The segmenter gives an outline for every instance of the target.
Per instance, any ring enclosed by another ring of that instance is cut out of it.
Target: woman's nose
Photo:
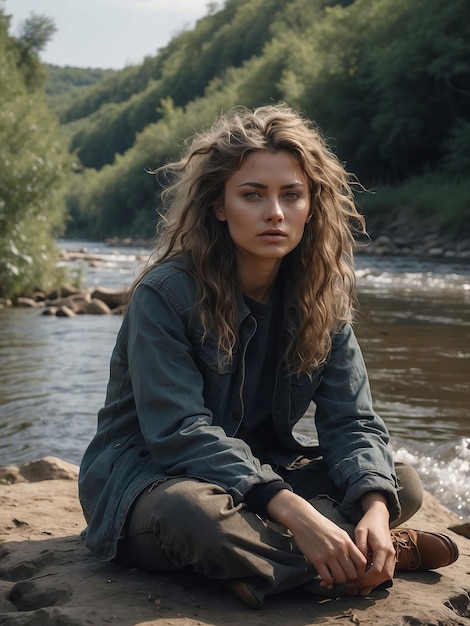
[[[284,218],[284,214],[280,203],[278,198],[269,198],[268,203],[266,215],[267,215],[267,220],[278,221],[282,220]]]

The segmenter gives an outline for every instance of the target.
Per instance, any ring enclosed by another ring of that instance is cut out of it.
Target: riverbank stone
[[[84,313],[96,315],[109,314],[111,310],[106,303],[99,299],[95,298],[88,302],[84,308]]]
[[[37,301],[33,298],[31,297],[27,297],[21,296],[16,299],[16,306],[23,308],[36,308],[45,304],[41,301]]]
[[[57,308],[56,313],[55,312],[56,317],[62,317],[71,318],[76,316],[76,313],[69,307],[64,305]]]
[[[3,484],[15,484],[21,482],[36,482],[46,480],[60,479],[65,480],[77,480],[78,476],[78,467],[57,457],[45,456],[34,460],[19,466],[8,466],[0,467],[0,479]]]

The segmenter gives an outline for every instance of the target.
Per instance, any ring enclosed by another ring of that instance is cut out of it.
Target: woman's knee
[[[137,505],[135,513],[142,520],[147,518],[154,530],[163,538],[168,539],[173,536],[177,536],[181,540],[194,538],[200,543],[215,541],[218,533],[222,531],[223,519],[237,512],[241,506],[234,506],[232,497],[220,487],[216,485],[193,480],[181,479],[172,479],[153,488],[144,499],[141,506]]]
[[[119,546],[119,561],[144,569],[163,571],[169,571],[193,565],[203,556],[205,557],[220,544],[224,543],[224,525],[221,518],[229,512],[236,512],[241,507],[234,507],[232,497],[218,486],[187,479],[171,479],[163,483],[155,485],[141,493],[131,510],[126,526],[125,535]]]
[[[398,495],[401,507],[401,514],[398,520],[393,523],[391,527],[396,527],[413,516],[422,506],[424,494],[422,484],[418,474],[411,464],[398,461],[395,465],[399,488]]]

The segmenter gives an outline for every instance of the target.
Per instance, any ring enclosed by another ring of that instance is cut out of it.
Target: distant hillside
[[[88,91],[106,78],[115,73],[115,70],[108,70],[92,68],[61,67],[53,65],[46,65],[47,79],[45,90],[48,97],[51,108],[60,114],[63,110],[68,110],[76,99],[83,97]]]
[[[255,106],[280,100],[297,108],[318,123],[343,161],[368,187],[395,186],[407,181],[409,189],[421,190],[410,199],[410,206],[439,217],[443,223],[457,230],[470,210],[468,182],[470,175],[470,81],[468,0],[445,3],[440,0],[295,0],[227,0],[220,9],[214,8],[189,31],[179,34],[155,56],[146,58],[142,64],[94,77],[96,84],[77,84],[67,106],[57,106],[73,152],[79,161],[69,195],[70,231],[97,237],[116,235],[147,235],[153,232],[159,189],[154,179],[145,172],[178,155],[184,139],[233,105]],[[447,209],[435,188],[442,180],[453,192],[451,211]],[[377,206],[388,212],[391,208],[382,196]],[[375,199],[368,198],[365,204],[373,213]],[[431,194],[426,179],[434,181]],[[59,98],[60,86],[58,82],[54,98]],[[418,186],[408,183],[419,178]]]
[[[175,106],[184,106],[195,98],[202,97],[206,88],[216,77],[220,77],[230,68],[239,68],[248,60],[262,54],[265,43],[271,39],[270,25],[283,8],[292,4],[292,0],[233,0],[226,2],[224,9],[200,19],[193,30],[178,34],[156,57],[147,57],[141,65],[127,68],[111,76],[74,100],[73,104],[62,114],[63,123],[79,122],[73,125],[75,130],[70,149],[76,150],[83,165],[99,169],[105,165],[113,162],[116,154],[122,154],[133,145],[136,135],[149,125],[158,121],[162,115],[159,107],[161,100],[171,97]]]

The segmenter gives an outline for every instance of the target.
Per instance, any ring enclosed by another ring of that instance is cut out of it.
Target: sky
[[[193,27],[197,20],[208,13],[209,0],[0,0],[0,5],[11,18],[9,33],[14,36],[18,35],[18,26],[33,13],[50,17],[54,22],[58,30],[39,57],[46,63],[62,66],[122,69],[126,66],[141,63],[145,56],[154,56],[158,50],[167,44],[175,34]]]

